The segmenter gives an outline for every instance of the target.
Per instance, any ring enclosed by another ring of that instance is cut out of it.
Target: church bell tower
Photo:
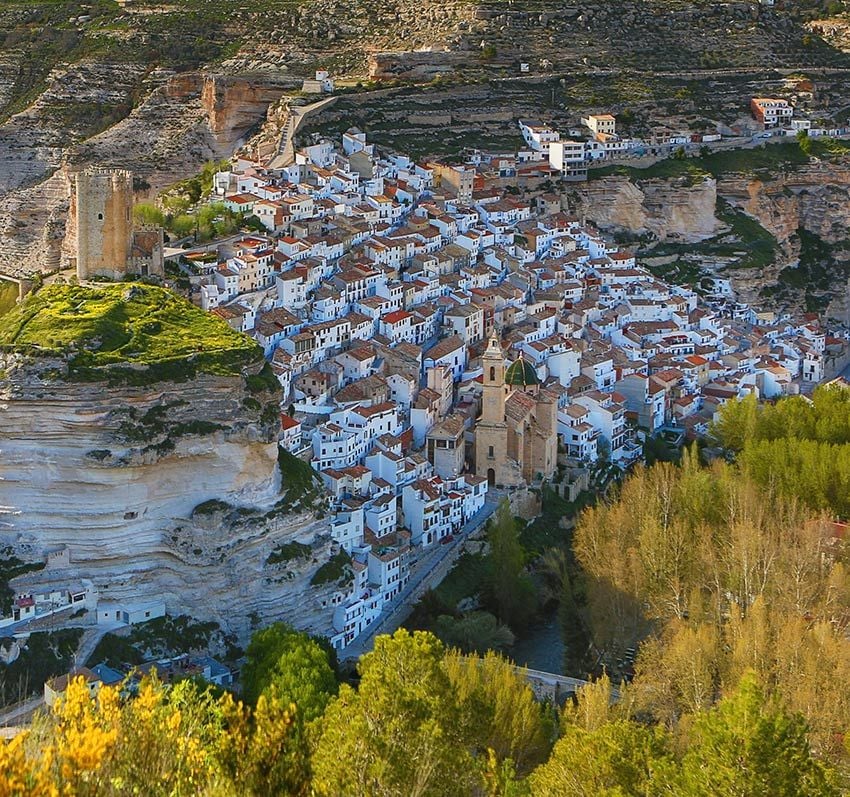
[[[494,331],[489,340],[487,348],[482,356],[483,372],[483,385],[481,421],[488,423],[498,423],[504,421],[505,395],[505,362],[500,343]]]

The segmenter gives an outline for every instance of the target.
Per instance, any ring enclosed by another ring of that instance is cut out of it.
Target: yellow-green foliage
[[[153,286],[131,283],[117,283],[94,287],[55,285],[46,287],[0,318],[0,345],[32,353],[71,354],[71,372],[82,378],[96,378],[98,369],[104,366],[123,364],[165,366],[188,362],[192,364],[192,371],[222,374],[238,374],[243,365],[258,361],[262,355],[261,350],[250,338],[234,330],[216,316],[204,312],[167,290]]]
[[[104,686],[93,700],[82,678],[73,682],[49,715],[37,715],[30,729],[8,742],[0,741],[0,794],[4,797],[121,797],[138,794],[147,797],[300,797],[313,794],[323,797],[452,797],[470,795],[478,797],[600,797],[769,795],[773,797],[838,797],[836,771],[817,760],[807,738],[807,726],[801,714],[770,693],[756,671],[747,665],[718,702],[695,709],[670,723],[653,723],[648,715],[636,721],[627,689],[616,703],[608,679],[581,690],[575,707],[567,706],[560,718],[561,739],[555,746],[555,711],[537,702],[522,675],[501,657],[469,658],[445,649],[432,634],[402,632],[376,638],[374,651],[360,659],[358,688],[344,684],[338,690],[321,645],[279,627],[253,642],[248,655],[262,690],[253,706],[238,702],[228,693],[203,688],[190,679],[166,687],[154,678],[144,679],[135,694]]]
[[[144,680],[135,697],[125,700],[118,689],[103,686],[93,701],[85,684],[81,678],[73,681],[50,715],[36,717],[31,729],[0,745],[0,794],[36,797],[116,797],[135,794],[150,797],[183,797],[236,795],[306,795],[308,783],[306,746],[295,706],[262,697],[253,710],[235,701],[228,692],[218,697],[187,680],[169,688],[154,680]]]
[[[804,716],[809,728],[809,738],[820,755],[841,759],[840,737],[850,725],[850,643],[846,635],[850,591],[846,542],[833,537],[833,525],[796,497],[785,497],[778,482],[759,484],[743,466],[716,461],[710,468],[700,466],[695,451],[688,451],[680,468],[668,463],[636,469],[624,483],[617,498],[585,511],[573,537],[576,556],[583,568],[587,598],[586,613],[597,649],[604,653],[620,651],[641,641],[631,691],[641,715],[672,724],[681,716],[706,710],[749,669],[788,707]]]
[[[850,517],[850,390],[837,384],[816,388],[811,399],[799,396],[783,398],[775,404],[758,405],[754,396],[724,405],[711,431],[722,447],[737,453],[737,461],[743,471],[761,485],[769,486],[783,496],[796,499],[815,509],[828,511],[842,518]]]

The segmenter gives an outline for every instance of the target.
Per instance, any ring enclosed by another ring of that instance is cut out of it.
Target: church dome
[[[508,367],[505,373],[505,384],[518,387],[527,387],[541,384],[533,365],[521,357]]]

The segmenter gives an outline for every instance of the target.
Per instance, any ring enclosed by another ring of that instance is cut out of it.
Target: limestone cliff
[[[311,589],[308,581],[319,563],[327,560],[331,546],[327,524],[308,509],[280,507],[281,486],[276,443],[243,405],[247,395],[239,377],[198,376],[187,384],[159,383],[144,387],[111,387],[104,383],[73,383],[54,377],[58,364],[48,359],[35,366],[22,364],[15,355],[0,358],[0,385],[0,545],[11,546],[24,561],[41,561],[48,549],[69,548],[71,567],[39,574],[57,584],[91,577],[105,601],[165,600],[168,611],[218,620],[227,631],[247,635],[252,611],[267,620],[284,619],[303,627],[324,630],[330,616],[320,603],[327,591]],[[266,565],[267,556],[278,546],[294,540],[311,546],[311,553],[286,564]]]
[[[709,177],[695,183],[685,178],[670,180],[654,179],[636,183],[624,176],[614,175],[591,181],[572,192],[572,197],[576,210],[605,230],[627,232],[634,235],[649,235],[658,240],[675,240],[685,242],[699,241],[714,235],[719,225],[715,213],[717,194],[716,180]]]
[[[729,274],[744,298],[771,297],[773,302],[786,306],[826,310],[831,316],[844,320],[849,316],[847,280],[850,271],[850,233],[850,164],[840,159],[813,160],[804,166],[766,178],[734,174],[719,181],[718,192],[730,203],[754,219],[777,240],[778,250],[773,263],[754,273],[752,269],[730,269]]]
[[[308,580],[332,551],[327,522],[316,517],[322,503],[317,489],[294,497],[287,492],[287,476],[281,474],[276,440],[279,412],[277,391],[251,350],[245,349],[229,370],[171,359],[166,368],[120,361],[96,369],[74,365],[84,353],[80,336],[61,354],[6,344],[5,327],[0,328],[0,506],[0,546],[10,546],[23,561],[42,561],[48,550],[67,547],[71,566],[58,570],[49,568],[39,575],[58,585],[82,578],[93,579],[102,600],[135,602],[163,598],[169,611],[219,621],[225,629],[245,638],[252,611],[267,620],[284,618],[302,627],[325,630],[331,615],[320,604],[332,587],[312,589]],[[306,545],[293,560],[268,566],[267,557],[278,546],[294,540]],[[96,293],[64,292],[71,301],[101,301],[107,287]],[[115,332],[101,324],[97,329],[102,342],[115,337]],[[31,313],[34,300],[28,300],[15,323]],[[29,324],[44,330],[44,313]],[[150,335],[154,321],[137,321]],[[103,315],[117,315],[114,306]]]
[[[663,268],[679,262],[692,264],[682,272],[691,280],[695,272],[718,274],[730,279],[738,295],[747,302],[767,302],[788,308],[826,309],[834,317],[845,318],[848,313],[847,279],[850,271],[850,163],[845,155],[833,153],[827,157],[811,157],[804,163],[749,172],[729,171],[699,179],[692,176],[642,179],[639,172],[593,178],[587,184],[571,188],[567,196],[572,209],[607,230],[645,239],[644,255]]]
[[[720,180],[719,193],[730,202],[738,206],[775,236],[790,258],[796,254],[792,240],[800,228],[810,231],[828,243],[837,243],[847,239],[850,226],[850,163],[815,160],[803,167],[773,176],[768,179],[742,175],[731,175]]]
[[[283,94],[286,84],[271,76],[241,78],[195,73],[174,76],[152,75],[147,80],[144,100],[122,120],[83,141],[76,142],[60,118],[51,112],[45,120],[46,98],[0,127],[0,272],[16,276],[37,271],[53,270],[66,263],[74,248],[74,226],[69,210],[73,173],[91,163],[130,169],[146,187],[139,195],[155,191],[199,170],[203,162],[229,156],[248,131],[264,116],[269,105]],[[94,102],[100,94],[90,86],[88,91]],[[66,77],[65,73],[54,75],[57,84]],[[97,80],[108,80],[108,76],[98,72]],[[37,133],[28,132],[33,125]]]

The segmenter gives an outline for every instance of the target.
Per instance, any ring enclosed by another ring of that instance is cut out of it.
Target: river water
[[[532,627],[531,632],[523,638],[518,639],[513,648],[507,651],[507,656],[511,658],[519,665],[534,669],[563,675],[565,646],[562,639],[559,620],[556,612],[544,618]]]

